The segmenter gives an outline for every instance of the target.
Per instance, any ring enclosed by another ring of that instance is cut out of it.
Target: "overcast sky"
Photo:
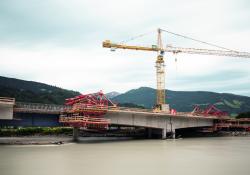
[[[173,1],[163,0],[108,0],[104,1],[96,0],[0,0],[0,75],[10,77],[41,82],[60,87],[79,91],[83,93],[94,92],[102,89],[106,92],[114,91],[123,92],[143,86],[156,88],[155,67],[156,53],[139,51],[119,50],[112,52],[108,49],[102,48],[102,41],[108,39],[118,43],[140,34],[150,32],[146,37],[129,42],[127,44],[151,45],[156,43],[156,28],[161,28],[236,50],[250,52],[250,0],[177,0]],[[166,54],[166,88],[173,90],[186,90],[190,91],[199,90],[232,93],[250,96],[250,59],[241,58],[178,54],[176,58],[171,54]],[[203,48],[207,48],[206,46],[172,36],[168,34],[163,34],[164,45]]]

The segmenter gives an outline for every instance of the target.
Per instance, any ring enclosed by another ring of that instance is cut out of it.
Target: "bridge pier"
[[[162,128],[162,139],[166,139],[167,137],[167,128]]]
[[[152,128],[147,128],[147,138],[150,139],[152,138]]]
[[[172,131],[172,139],[175,139],[176,138],[175,129]]]
[[[168,130],[165,128],[163,128],[162,131],[162,139],[166,139],[168,134],[168,138],[175,139],[176,137],[175,129],[169,130]]]
[[[73,141],[77,142],[79,139],[79,128],[77,127],[73,127]]]
[[[171,138],[174,139],[175,139],[176,135],[176,130],[174,124],[173,126],[171,122]]]

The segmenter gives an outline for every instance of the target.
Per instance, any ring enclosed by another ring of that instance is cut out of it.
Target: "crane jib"
[[[190,48],[171,47],[168,47],[164,49],[165,52],[180,53],[194,54],[209,55],[224,56],[235,57],[239,57],[250,58],[250,53],[246,52],[229,51],[219,50],[204,49]]]
[[[168,46],[168,47],[161,49],[156,46],[157,45],[152,45],[151,47],[139,46],[128,45],[111,43],[110,41],[104,41],[103,43],[103,47],[107,48],[122,49],[138,50],[147,51],[160,51],[171,52],[175,54],[180,53],[194,54],[209,55],[224,56],[235,57],[239,57],[250,58],[250,53],[246,52],[229,51],[219,50],[204,49],[192,48],[173,47]]]

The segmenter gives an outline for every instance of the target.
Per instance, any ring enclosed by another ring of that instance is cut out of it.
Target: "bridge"
[[[168,113],[162,113],[164,112],[156,113],[151,110],[147,109],[134,109],[121,107],[121,108],[114,109],[112,108],[108,110],[104,117],[110,120],[111,124],[115,125],[128,126],[143,127],[147,128],[150,136],[152,130],[156,129],[161,130],[161,134],[163,139],[167,137],[167,133],[173,133],[173,137],[176,129],[191,128],[206,127],[210,127],[214,126],[214,121],[219,118],[215,116],[196,116],[189,113],[177,113],[176,115],[172,115]],[[59,115],[61,111],[69,106],[49,104],[29,103],[17,102],[13,99],[6,99],[2,98],[0,101],[0,125],[8,124],[9,125],[14,122],[19,123],[15,125],[28,126],[51,126],[45,122],[55,123],[52,126],[57,125],[59,125]],[[24,119],[31,116],[30,122],[26,122],[22,123],[23,118]],[[74,128],[75,135],[77,135],[78,128]],[[40,116],[34,116],[34,114],[42,115]]]
[[[214,120],[219,119],[215,117],[212,117],[193,116],[190,114],[186,113],[182,113],[175,115],[173,115],[165,113],[156,113],[152,111],[147,111],[115,110],[109,110],[107,114],[106,113],[105,118],[110,119],[112,124],[120,125],[137,126],[145,127],[149,129],[150,133],[152,129],[160,129],[162,133],[162,139],[166,138],[167,133],[172,133],[175,138],[175,130],[178,129],[190,128],[205,127],[212,127],[214,124]]]

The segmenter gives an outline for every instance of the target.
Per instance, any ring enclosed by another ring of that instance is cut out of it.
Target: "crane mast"
[[[103,47],[106,48],[111,48],[111,50],[120,49],[138,50],[145,51],[153,51],[157,52],[156,67],[157,92],[156,95],[156,107],[160,110],[165,112],[169,111],[169,105],[165,102],[166,97],[165,90],[165,70],[164,57],[163,57],[165,52],[170,52],[175,54],[180,53],[194,54],[207,55],[226,56],[235,57],[250,58],[250,53],[248,52],[240,52],[232,50],[226,49],[228,50],[217,50],[207,49],[191,48],[173,47],[171,46],[163,47],[162,41],[161,32],[166,30],[158,29],[157,32],[158,33],[157,40],[157,45],[152,45],[151,47],[145,46],[140,46],[121,44],[114,43],[109,40],[104,41],[103,43]]]
[[[157,91],[156,89],[156,108],[158,108],[161,110],[169,110],[169,106],[167,104],[166,106],[165,96],[166,98],[165,91],[165,70],[164,57],[163,59],[164,54],[163,47],[161,35],[161,31],[162,30],[158,29],[157,46],[157,48],[159,48],[157,55],[157,59],[155,63],[156,71]]]

